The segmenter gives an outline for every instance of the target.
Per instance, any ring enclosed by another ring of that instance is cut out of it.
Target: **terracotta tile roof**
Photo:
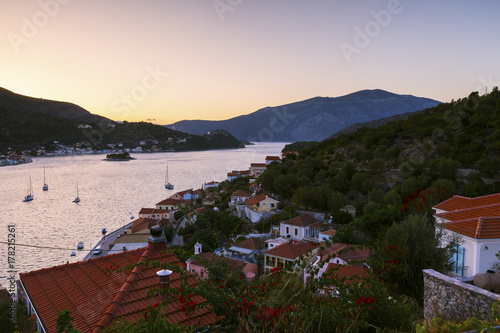
[[[250,205],[254,205],[259,203],[267,198],[267,195],[263,193],[261,193],[254,197],[247,199],[247,203]]]
[[[238,175],[242,176],[246,176],[250,174],[250,170],[244,170],[240,171],[234,170],[228,173],[227,174],[228,177],[237,177]]]
[[[266,168],[266,164],[264,163],[251,163],[251,167],[256,168],[256,167],[259,168]]]
[[[318,246],[311,243],[307,243],[300,241],[294,242],[296,241],[290,241],[290,242],[279,245],[266,251],[265,254],[277,257],[293,260],[297,259],[301,255],[305,254],[317,247]]]
[[[328,236],[334,236],[336,234],[336,230],[335,229],[331,229],[329,230],[328,230],[320,232],[322,234]]]
[[[313,216],[308,214],[304,214],[285,221],[282,221],[281,223],[289,225],[305,227],[312,225],[313,225],[319,222],[320,221]]]
[[[479,239],[487,239],[500,238],[500,216],[495,217],[481,217],[465,220],[453,222],[448,222],[444,223],[444,228],[461,234],[472,238]]]
[[[260,239],[253,237],[251,237],[244,240],[233,244],[232,246],[249,249],[253,250],[257,250],[261,248],[263,243]]]
[[[186,194],[190,193],[191,194],[193,193],[193,189],[187,189],[189,190],[184,190],[176,193],[171,196],[170,198],[172,198],[178,196],[182,197]]]
[[[141,218],[132,222],[132,233],[135,233],[142,230],[146,229],[150,229],[158,223],[158,220],[145,218]]]
[[[347,284],[351,284],[357,282],[363,279],[362,278],[370,276],[370,272],[367,268],[348,265],[341,265],[333,263],[329,263],[325,273],[335,279],[347,278],[351,281],[346,281]]]
[[[171,199],[173,198],[168,198],[156,204],[157,205],[179,205],[181,202],[181,200]]]
[[[320,260],[324,261],[328,259],[328,257],[338,257],[348,263],[353,263],[353,265],[360,265],[368,259],[370,252],[368,248],[360,248],[354,245],[342,243],[334,243],[329,247],[325,247],[325,249],[318,252],[318,256],[320,257]]]
[[[139,213],[140,214],[152,214],[152,213],[154,210],[154,208],[142,208]]]
[[[472,198],[460,196],[456,195],[451,198],[436,205],[433,208],[442,210],[450,212],[451,211],[473,208],[495,204],[500,204],[500,193],[494,194]]]
[[[282,159],[278,156],[266,156],[265,160],[274,160],[272,161],[276,160],[280,160]]]
[[[437,217],[443,218],[450,221],[458,221],[476,218],[481,217],[491,217],[500,216],[500,203],[491,205],[451,211],[449,212],[435,214],[436,218]]]
[[[148,247],[73,263],[20,274],[20,280],[24,286],[44,325],[48,332],[57,332],[56,325],[57,313],[67,308],[74,320],[74,327],[84,332],[93,332],[112,326],[113,320],[122,317],[126,320],[134,322],[140,318],[143,311],[148,307],[162,301],[161,295],[148,296],[148,291],[158,286],[159,279],[156,273],[160,268],[139,266],[124,272],[110,272],[108,268],[114,266],[123,267],[149,259],[183,267],[175,255],[161,251],[161,243],[151,244]],[[170,321],[188,325],[210,324],[216,322],[216,316],[205,308],[197,309],[189,318],[180,308],[180,304],[177,300],[166,304],[166,315]],[[181,281],[179,274],[174,271],[170,277],[170,288],[179,288]],[[191,285],[196,285],[196,279],[190,275],[187,282]],[[197,302],[205,301],[199,296],[194,296]]]
[[[238,197],[250,197],[250,195],[247,191],[241,190],[239,190],[234,192],[230,195],[233,197],[235,196]]]

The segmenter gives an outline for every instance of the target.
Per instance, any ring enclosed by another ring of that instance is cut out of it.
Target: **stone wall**
[[[500,295],[488,291],[477,287],[472,284],[473,277],[455,278],[450,277],[430,269],[423,271],[424,279],[424,318],[426,322],[430,322],[434,317],[439,317],[449,321],[463,321],[469,318],[474,317],[484,320],[491,319],[491,308],[494,303],[500,301]]]

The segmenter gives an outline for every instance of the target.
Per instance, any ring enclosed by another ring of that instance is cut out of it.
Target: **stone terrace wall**
[[[424,318],[426,322],[430,322],[434,317],[439,317],[449,321],[463,321],[469,318],[474,317],[484,320],[491,319],[491,308],[494,303],[500,301],[500,295],[488,291],[477,287],[467,282],[467,281],[472,283],[473,277],[457,278],[452,278],[430,269],[423,271],[424,277]]]

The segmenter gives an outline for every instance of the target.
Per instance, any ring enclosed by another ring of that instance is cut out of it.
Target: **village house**
[[[212,182],[204,183],[203,188],[205,190],[207,190],[209,188],[214,188],[215,186],[215,188],[219,186],[219,182],[214,181],[210,181]]]
[[[342,243],[334,243],[327,247],[321,249],[317,252],[315,260],[311,266],[314,268],[318,268],[317,274],[315,274],[314,279],[320,278],[328,268],[329,264],[343,265],[361,267],[368,267],[367,263],[370,253],[368,248]],[[306,273],[304,276],[304,282],[306,282],[310,275]]]
[[[265,252],[264,257],[264,269],[266,273],[270,273],[273,268],[281,267],[287,271],[292,271],[296,268],[293,262],[302,255],[308,254],[312,256],[318,251],[318,245],[301,241],[290,240],[290,241],[281,244],[270,249]]]
[[[459,276],[471,276],[479,273],[483,273],[490,269],[491,264],[500,260],[495,256],[500,250],[500,193],[473,198],[459,196],[455,196],[434,206],[436,223],[438,226],[442,226],[444,231],[448,237],[448,242],[452,241],[456,248],[456,252],[453,256],[452,260],[454,264],[453,272]]]
[[[238,178],[247,177],[250,175],[250,170],[248,170],[236,171],[234,170],[228,173],[227,174],[227,179],[228,181],[232,181]]]
[[[264,163],[251,163],[250,168],[250,175],[253,177],[257,177],[261,175],[266,169],[266,164]]]
[[[283,237],[290,238],[298,240],[303,239],[307,241],[319,241],[319,236],[320,230],[324,227],[322,222],[321,222],[313,216],[309,214],[303,214],[291,219],[284,221],[280,222],[280,235]]]
[[[180,201],[179,200],[189,201],[194,200],[198,197],[201,192],[201,191],[195,193],[192,188],[187,190],[181,191],[176,193],[168,198]]]
[[[109,250],[106,252],[110,254],[126,251],[133,250],[144,247],[148,245],[148,239],[150,235],[150,231],[154,226],[160,225],[158,219],[146,218],[141,218],[134,220],[131,226],[125,230],[124,234],[118,236],[114,241],[109,244]],[[165,222],[169,220],[161,220]]]
[[[281,162],[281,158],[278,156],[266,156],[265,160],[265,164],[266,166],[273,162]]]
[[[241,203],[245,203],[250,196],[250,193],[246,191],[242,190],[237,190],[239,191],[236,191],[231,194],[230,203],[231,204],[233,205]]]
[[[149,208],[142,208],[139,213],[139,218],[145,218],[159,220],[173,220],[172,211],[172,210],[163,209]]]
[[[333,283],[328,285],[328,284],[324,286],[320,292],[320,294],[329,295],[335,297],[339,296],[338,287],[336,284],[337,281],[342,280],[344,284],[349,285],[363,283],[363,280],[371,276],[369,268],[356,266],[333,264],[335,263],[329,263],[323,276],[329,278]]]
[[[334,229],[329,229],[331,230],[321,231],[319,234],[319,242],[324,242],[324,241],[329,239],[334,236],[335,236],[336,232],[336,230]]]
[[[153,227],[146,247],[92,259],[43,269],[26,273],[20,273],[18,284],[18,298],[26,305],[29,316],[33,316],[39,332],[46,333],[57,333],[56,321],[59,311],[68,310],[72,318],[74,327],[83,333],[100,331],[113,326],[119,319],[135,322],[141,318],[144,311],[165,299],[161,292],[162,288],[171,288],[175,290],[181,287],[182,279],[179,273],[165,270],[153,265],[140,265],[149,261],[156,261],[163,265],[167,264],[176,266],[181,269],[184,267],[177,257],[167,247],[160,227]],[[189,315],[181,309],[182,305],[178,299],[168,301],[162,312],[170,322],[187,326],[213,324],[217,321],[216,315],[202,306]],[[198,282],[193,276],[187,275],[187,283],[194,287]],[[207,300],[195,294],[192,299],[202,305]],[[160,283],[160,275],[170,274],[167,284]],[[122,271],[115,269],[135,264],[140,264],[128,270]],[[155,289],[159,290],[155,294],[148,293]]]
[[[260,194],[254,197],[247,199],[247,204],[253,208],[251,209],[253,209],[259,212],[270,212],[275,210],[279,207],[278,206],[279,201],[272,198],[263,193]]]
[[[243,257],[247,260],[251,260],[259,254],[260,254],[264,244],[262,240],[254,237],[250,237],[244,240],[233,244],[229,249],[229,251],[232,251]]]
[[[169,198],[156,203],[156,209],[161,209],[165,210],[172,211],[178,210],[181,204],[185,202],[181,200],[177,200]]]
[[[195,258],[186,260],[186,269],[190,272],[197,275],[199,278],[206,279],[208,276],[208,265],[220,265],[233,272],[238,270],[242,271],[245,276],[247,282],[252,282],[258,277],[258,266],[255,264],[232,258],[218,256],[210,252],[206,253],[202,252],[202,245],[199,243],[195,243]]]

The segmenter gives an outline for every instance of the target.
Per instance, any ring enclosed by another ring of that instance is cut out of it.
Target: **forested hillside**
[[[351,203],[356,209],[357,224],[368,240],[374,237],[404,212],[425,212],[433,205],[455,194],[474,197],[500,191],[498,172],[500,168],[500,93],[496,87],[490,94],[482,96],[475,92],[465,98],[436,106],[402,120],[391,122],[376,128],[361,128],[355,132],[324,141],[301,150],[297,159],[287,158],[281,164],[273,163],[261,177],[263,187],[299,207],[331,212],[335,222],[347,224],[351,221],[350,215],[338,209]],[[284,150],[292,149],[286,146]]]

